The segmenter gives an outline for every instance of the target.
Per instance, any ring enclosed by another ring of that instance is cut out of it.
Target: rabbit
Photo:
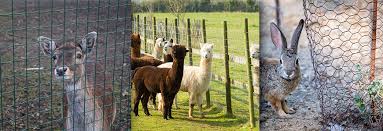
[[[287,96],[297,88],[300,82],[301,78],[301,73],[297,55],[298,49],[298,44],[301,32],[303,28],[304,23],[304,19],[301,19],[292,37],[291,42],[288,47],[286,39],[284,35],[274,22],[270,24],[270,28],[272,41],[277,48],[281,49],[280,57],[279,59],[273,58],[261,58],[261,92],[263,96],[264,100],[268,101],[276,112],[280,117],[288,117],[296,112],[294,109],[288,107],[285,100]]]

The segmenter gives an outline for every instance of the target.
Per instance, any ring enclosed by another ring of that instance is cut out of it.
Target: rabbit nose
[[[59,67],[57,68],[56,69],[56,73],[58,76],[62,76],[65,75],[66,72],[68,68],[66,67]]]

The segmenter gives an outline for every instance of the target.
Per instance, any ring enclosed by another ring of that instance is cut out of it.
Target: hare
[[[301,32],[305,21],[301,19],[292,37],[290,44],[288,46],[286,39],[284,35],[275,23],[271,23],[270,28],[272,41],[276,47],[281,48],[281,51],[279,59],[271,58],[261,58],[261,88],[262,94],[264,99],[268,101],[280,117],[288,117],[288,114],[294,114],[296,111],[293,109],[288,107],[285,98],[293,91],[297,88],[299,83],[301,79],[301,75],[297,52],[298,50],[298,43]]]

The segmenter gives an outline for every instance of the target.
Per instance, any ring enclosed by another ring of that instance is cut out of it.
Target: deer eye
[[[82,57],[82,55],[81,54],[77,54],[76,57],[76,58],[81,59]]]
[[[55,55],[51,57],[53,58],[51,59],[56,60],[57,58],[57,56]]]

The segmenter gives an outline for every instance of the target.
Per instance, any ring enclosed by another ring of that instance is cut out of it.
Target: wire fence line
[[[97,32],[97,41],[95,46],[90,55],[86,59],[85,65],[91,65],[100,64],[100,66],[88,68],[86,70],[93,68],[97,70],[93,72],[87,72],[89,79],[105,78],[97,83],[85,83],[84,87],[106,85],[112,85],[112,91],[99,94],[94,94],[94,97],[84,97],[84,103],[101,99],[112,98],[112,102],[107,104],[99,105],[102,111],[115,105],[116,113],[114,121],[110,128],[113,130],[130,128],[130,94],[127,96],[122,96],[121,91],[130,85],[128,62],[131,25],[131,4],[130,0],[90,0],[65,0],[61,1],[47,0],[29,1],[23,0],[0,1],[1,8],[0,13],[0,59],[0,117],[0,130],[60,130],[65,128],[64,124],[67,119],[73,119],[78,116],[66,112],[68,105],[66,98],[71,92],[66,89],[64,85],[64,80],[55,79],[55,61],[49,56],[44,55],[43,50],[37,39],[40,36],[50,37],[57,45],[57,47],[72,43],[81,43],[81,39],[89,32],[93,31]],[[96,108],[86,106],[82,112],[84,117],[88,117],[88,113],[96,113]],[[106,121],[104,116],[112,117],[113,113],[107,112],[103,112],[103,117],[100,119],[94,119],[89,124]],[[66,66],[75,66],[76,64]],[[87,90],[85,88],[78,90]]]

